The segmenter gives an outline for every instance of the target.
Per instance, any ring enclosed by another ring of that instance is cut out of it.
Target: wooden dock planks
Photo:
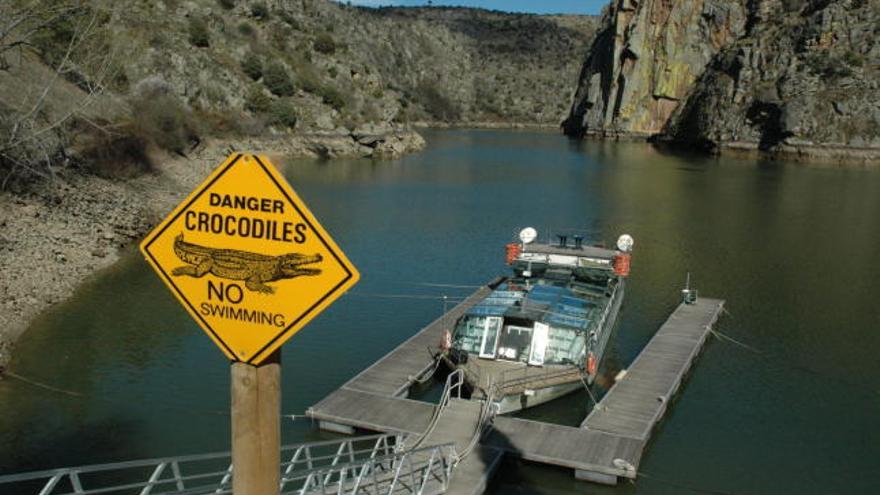
[[[317,420],[368,430],[388,433],[397,432],[419,434],[425,431],[433,414],[435,405],[429,403],[401,398],[386,397],[347,388],[340,388],[307,411],[307,415]]]
[[[614,459],[624,456],[637,462],[641,456],[643,442],[635,439],[569,426],[558,425],[523,419],[502,416],[495,418],[493,429],[485,441],[486,444],[503,450],[507,453],[530,461],[617,476],[624,476],[624,470],[614,466]]]
[[[635,479],[641,455],[654,428],[661,419],[709,334],[723,307],[724,301],[713,299],[700,299],[694,304],[681,304],[648,343],[629,368],[626,374],[606,395],[587,417],[581,425],[586,431],[608,434],[624,439],[629,439],[639,444],[638,455],[620,450],[614,453],[614,459],[625,461],[632,467],[620,470],[618,475]]]

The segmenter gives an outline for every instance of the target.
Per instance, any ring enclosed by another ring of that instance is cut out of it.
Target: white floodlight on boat
[[[523,244],[528,244],[534,241],[537,237],[537,230],[531,227],[527,227],[519,233],[519,237]]]
[[[631,251],[634,243],[634,239],[628,234],[623,234],[618,238],[617,242],[617,246],[620,251],[627,252]]]

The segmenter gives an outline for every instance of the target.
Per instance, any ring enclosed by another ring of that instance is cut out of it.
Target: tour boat
[[[585,245],[581,235],[560,235],[558,243],[538,243],[536,229],[526,228],[520,234],[520,242],[507,245],[507,261],[513,272],[513,276],[504,279],[484,298],[468,308],[446,335],[442,346],[444,359],[451,367],[463,370],[473,398],[489,398],[497,405],[499,413],[507,413],[541,404],[592,384],[598,373],[624,297],[626,277],[629,273],[633,239],[628,235],[619,236],[616,249]]]

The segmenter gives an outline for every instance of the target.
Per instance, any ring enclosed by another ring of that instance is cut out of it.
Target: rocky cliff
[[[718,51],[739,37],[746,22],[746,12],[741,4],[725,0],[614,0],[606,10],[601,31],[597,34],[583,66],[570,114],[564,123],[564,130],[571,135],[595,134],[602,135],[651,135],[660,132],[681,101],[686,98],[707,64]]]
[[[658,141],[713,151],[748,151],[809,158],[867,161],[880,160],[880,0],[743,0],[739,2],[646,0],[642,2],[616,0],[608,11],[583,68],[574,103],[563,129],[571,135],[653,136]]]
[[[745,35],[716,56],[699,79],[687,101],[666,125],[663,140],[700,146],[712,151],[735,150],[757,150],[796,156],[871,161],[880,159],[880,12],[880,0],[806,1],[757,1],[751,8],[750,26]]]

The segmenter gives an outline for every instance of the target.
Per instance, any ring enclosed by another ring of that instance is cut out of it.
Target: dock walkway
[[[475,449],[455,470],[447,494],[481,494],[502,455],[509,455],[535,462],[572,468],[578,478],[606,484],[615,484],[620,477],[633,479],[637,476],[639,463],[653,431],[702,347],[723,306],[722,300],[700,299],[694,304],[680,304],[632,364],[623,378],[615,384],[579,427],[558,425],[504,416],[495,417],[490,431]],[[311,408],[307,412],[323,429],[351,434],[358,429],[419,435],[427,431],[435,412],[436,405],[407,398],[409,387],[430,372],[434,364],[426,348],[435,347],[445,329],[449,329],[456,319],[490,292],[500,279],[478,290],[444,316],[439,318]],[[459,450],[465,440],[472,438],[480,408],[480,402],[452,399],[444,410],[434,429],[422,444],[454,442]]]
[[[724,300],[701,298],[693,304],[680,304],[649,342],[626,371],[625,376],[617,382],[594,408],[580,426],[587,431],[607,434],[619,438],[622,445],[638,445],[637,449],[623,449],[615,453],[611,465],[617,471],[616,476],[633,479],[637,476],[639,461],[655,427],[660,421],[668,406],[705,342],[724,305]],[[577,478],[603,483],[616,483],[616,479],[608,478],[604,472],[577,469],[576,474]]]
[[[442,337],[444,328],[451,331],[456,320],[475,304],[492,292],[493,288],[500,284],[504,279],[500,278],[480,288],[439,318],[434,321],[369,367],[344,384],[342,388],[361,391],[387,397],[407,397],[409,389],[417,379],[429,372],[435,364],[429,351],[437,349]]]

